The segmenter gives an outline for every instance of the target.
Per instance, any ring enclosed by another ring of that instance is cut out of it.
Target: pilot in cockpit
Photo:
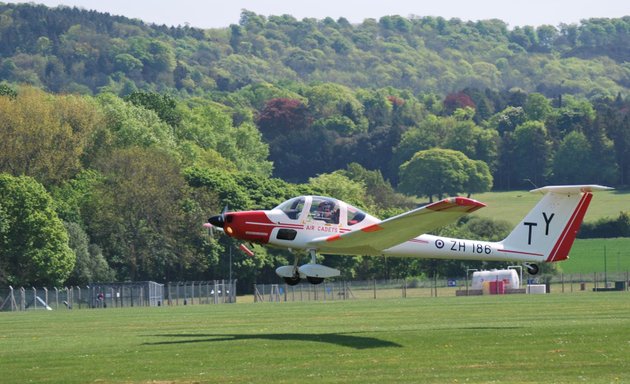
[[[328,223],[339,224],[339,207],[331,200],[324,200],[317,205],[317,209],[314,216],[315,219],[320,220],[326,221]]]

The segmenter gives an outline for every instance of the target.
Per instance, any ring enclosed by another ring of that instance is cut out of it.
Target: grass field
[[[298,382],[403,383],[542,383],[630,383],[630,295],[626,293],[583,293],[559,295],[451,297],[386,300],[359,300],[342,302],[251,304],[69,311],[0,313],[0,382],[5,383],[190,383],[294,383]]]
[[[486,207],[475,212],[479,216],[505,220],[515,225],[531,210],[540,199],[542,195],[526,192],[528,191],[511,191],[509,192],[489,192],[472,196],[473,198],[486,204]],[[624,190],[607,191],[595,192],[592,200],[584,220],[589,223],[598,219],[607,217],[614,218],[618,217],[620,211],[630,211],[630,191]]]
[[[564,273],[580,273],[603,272],[605,267],[608,272],[623,272],[630,271],[630,238],[613,238],[609,239],[576,239],[569,256],[569,260],[560,263],[561,269]],[[606,262],[603,261],[605,256]]]

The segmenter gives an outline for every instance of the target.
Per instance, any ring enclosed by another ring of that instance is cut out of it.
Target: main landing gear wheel
[[[315,277],[309,276],[307,276],[307,281],[312,284],[315,285],[321,284],[324,280],[324,278]]]
[[[538,274],[539,270],[539,268],[537,264],[525,264],[526,269],[527,267],[527,271],[530,275],[534,275]]]
[[[294,286],[298,284],[299,284],[300,280],[301,280],[299,276],[295,276],[293,277],[285,277],[283,278],[286,284],[290,286]]]

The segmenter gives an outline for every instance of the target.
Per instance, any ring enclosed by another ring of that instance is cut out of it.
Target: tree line
[[[492,89],[509,89],[515,87],[553,97],[566,93],[593,96],[615,96],[618,92],[626,93],[630,82],[630,71],[625,64],[630,58],[630,16],[615,19],[593,18],[570,24],[515,27],[511,29],[501,20],[464,21],[439,17],[404,17],[393,15],[351,24],[345,19],[297,19],[289,15],[266,17],[244,9],[239,21],[228,28],[203,30],[187,26],[173,27],[149,25],[137,20],[69,7],[48,8],[42,5],[26,4],[0,4],[0,77],[14,82],[31,84],[55,92],[97,93],[106,89],[120,95],[126,95],[136,90],[169,91],[191,95],[205,94],[209,91],[232,92],[246,85],[262,81],[333,82],[355,88],[388,87],[441,95],[463,88]]]

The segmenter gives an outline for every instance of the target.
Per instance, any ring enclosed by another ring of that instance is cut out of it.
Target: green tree
[[[76,256],[76,261],[75,266],[68,280],[68,284],[72,285],[87,284],[94,282],[105,282],[114,281],[114,272],[109,266],[102,253],[99,247],[89,243],[89,238],[83,229],[77,223],[64,222],[69,238],[69,245]]]
[[[525,104],[523,108],[526,116],[528,120],[544,121],[551,112],[552,110],[551,104],[549,100],[543,95],[539,93],[531,93],[527,95],[527,99]]]
[[[419,122],[418,126],[412,127],[402,134],[402,137],[393,150],[393,157],[391,163],[390,168],[397,171],[402,164],[410,159],[418,151],[430,149],[436,147],[442,146],[443,138],[447,136],[451,128],[446,124],[446,120],[435,115],[430,114],[427,118]]]
[[[469,170],[470,160],[461,152],[452,150],[436,148],[418,152],[408,161],[401,165],[400,170],[400,179],[399,188],[402,192],[413,195],[429,197],[430,201],[433,201],[433,195],[442,200],[444,195],[455,195],[466,190],[466,184],[469,178],[468,174]]]
[[[192,105],[190,109],[184,111],[181,126],[177,129],[176,134],[180,143],[191,143],[202,151],[202,156],[210,154],[218,154],[236,167],[239,171],[256,173],[267,176],[271,173],[272,165],[268,159],[269,153],[269,146],[262,141],[262,136],[252,122],[244,122],[237,126],[234,125],[228,108],[217,103],[201,101],[198,105]]]
[[[493,178],[487,164],[481,160],[471,160],[469,165],[468,176],[468,181],[464,186],[469,198],[474,193],[481,193],[490,191],[493,184]]]
[[[137,91],[125,96],[124,100],[130,102],[135,105],[144,107],[155,112],[161,120],[175,128],[180,125],[182,118],[181,112],[178,110],[176,100],[168,95],[150,92],[145,92]]]
[[[515,128],[513,136],[513,169],[514,173],[513,178],[517,181],[529,179],[536,185],[543,185],[546,181],[551,171],[552,153],[552,144],[548,136],[546,127],[543,122],[529,121]]]
[[[415,207],[415,202],[406,196],[395,191],[389,181],[385,180],[382,174],[379,170],[370,170],[366,169],[357,163],[350,163],[347,167],[347,169],[340,172],[352,180],[361,183],[365,185],[366,195],[364,199],[364,207],[371,207],[373,203],[375,206],[375,213],[383,217],[392,216],[394,211]]]
[[[108,263],[117,269],[119,277],[133,280],[148,279],[162,281],[184,277],[188,271],[198,268],[202,271],[208,271],[207,255],[212,253],[208,244],[202,237],[204,232],[199,224],[206,220],[197,203],[191,198],[189,188],[180,173],[179,164],[168,152],[155,148],[134,147],[116,150],[106,159],[101,159],[97,165],[104,178],[94,193],[94,198],[86,214],[89,237],[102,247]]]
[[[74,268],[76,257],[68,245],[68,236],[63,224],[54,210],[53,201],[42,185],[32,178],[24,176],[16,177],[5,174],[0,174],[0,218],[2,222],[0,226],[0,275],[3,279],[3,284],[20,285],[58,286],[64,283]]]
[[[152,110],[126,102],[112,94],[100,94],[97,99],[104,114],[105,129],[98,133],[99,147],[94,150],[98,152],[106,152],[115,148],[124,148],[134,146],[140,146],[144,147],[155,146],[165,149],[174,150],[176,142],[172,127],[160,119],[158,115]]]
[[[91,144],[94,130],[100,127],[100,115],[97,108],[89,99],[73,96],[52,96],[34,88],[23,87],[15,99],[0,96],[0,171],[18,175],[28,175],[47,185],[59,183],[63,179],[71,177],[82,169],[81,159]]]
[[[591,183],[596,179],[595,175],[600,170],[593,166],[592,150],[589,142],[583,133],[574,131],[565,136],[560,143],[554,159],[553,168],[553,174],[555,182],[562,184],[568,184]]]
[[[355,124],[350,128],[357,131],[363,131],[367,129],[367,120],[363,117],[364,107],[356,97],[353,91],[347,87],[338,84],[328,83],[308,87],[304,93],[308,100],[308,108],[311,115],[317,118],[330,118],[336,116],[344,116],[352,121]]]
[[[2,83],[0,83],[0,96],[4,96],[7,97],[11,99],[16,99],[18,94],[17,93],[14,89],[6,84]]]
[[[66,222],[72,222],[84,225],[84,209],[91,203],[94,198],[94,193],[97,185],[102,182],[102,176],[99,172],[90,169],[81,172],[72,179],[64,181],[61,185],[51,188],[51,192],[55,205],[55,209],[59,217]]]
[[[321,174],[316,177],[309,179],[309,184],[322,191],[323,194],[340,199],[354,205],[363,206],[366,196],[365,185],[360,182],[351,180],[340,171],[326,174]]]

